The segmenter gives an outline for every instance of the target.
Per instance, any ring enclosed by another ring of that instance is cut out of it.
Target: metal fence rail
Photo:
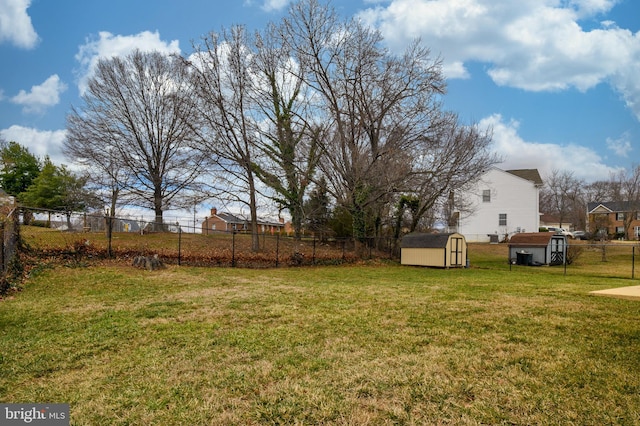
[[[300,240],[283,232],[262,232],[257,235],[257,241],[253,241],[251,233],[212,231],[202,234],[200,227],[192,221],[185,226],[179,222],[159,223],[128,217],[112,217],[99,214],[69,213],[23,208],[20,214],[24,240],[29,249],[41,256],[65,256],[75,259],[100,256],[105,257],[130,258],[157,255],[164,263],[186,265],[209,266],[278,267],[349,262],[364,258],[393,258],[400,254],[390,238],[367,238],[357,244],[351,239],[320,239],[312,235],[304,235]]]
[[[504,256],[506,257],[509,270],[517,270],[538,266],[550,266],[552,271],[560,270],[566,275],[581,273],[586,273],[596,276],[602,276],[635,279],[636,271],[635,264],[640,253],[640,245],[638,241],[597,240],[587,241],[568,240],[566,247],[558,257],[551,257],[561,261],[545,264],[527,262],[526,255],[530,255],[535,250],[553,250],[553,248],[532,248],[531,244],[518,244],[510,243],[504,244]]]

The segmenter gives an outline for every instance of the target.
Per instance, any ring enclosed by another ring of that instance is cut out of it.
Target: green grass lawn
[[[591,290],[638,284],[632,280],[601,277],[588,273],[563,276],[557,268],[490,269],[491,256],[476,249],[473,269],[437,270],[382,263],[341,266],[258,270],[176,267],[150,272],[123,266],[42,269],[25,284],[23,290],[0,302],[0,402],[69,402],[72,425],[129,424],[133,425],[302,424],[523,424],[565,425],[640,424],[640,302],[590,296]]]

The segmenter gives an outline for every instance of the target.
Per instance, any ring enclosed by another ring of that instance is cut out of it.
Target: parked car
[[[568,237],[569,238],[574,238],[574,234],[572,232],[565,230],[567,229],[556,227],[547,227],[547,228],[549,232],[553,232],[556,234],[560,234]]]
[[[592,238],[592,234],[586,231],[574,231],[573,234],[575,239],[585,240],[589,240]]]

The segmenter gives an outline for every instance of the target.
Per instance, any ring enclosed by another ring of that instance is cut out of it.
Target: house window
[[[212,231],[213,230],[216,230],[216,225],[214,222],[211,226]]]
[[[639,239],[640,235],[640,226],[635,226],[634,229],[634,235],[636,239]]]
[[[619,221],[623,221],[624,219],[624,213],[620,212],[618,213],[616,213],[616,220]]]
[[[617,226],[616,229],[616,233],[621,234],[622,234],[626,231],[624,231],[624,226]]]
[[[504,214],[499,214],[499,226],[507,226],[507,214],[506,214],[502,213]]]
[[[490,202],[491,200],[491,191],[489,190],[483,190],[482,196],[483,198],[483,202]]]

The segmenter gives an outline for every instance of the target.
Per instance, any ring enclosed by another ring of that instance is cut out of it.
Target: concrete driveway
[[[640,286],[629,286],[627,287],[623,287],[611,289],[592,291],[589,294],[600,296],[612,297],[619,298],[635,300],[640,300]]]

